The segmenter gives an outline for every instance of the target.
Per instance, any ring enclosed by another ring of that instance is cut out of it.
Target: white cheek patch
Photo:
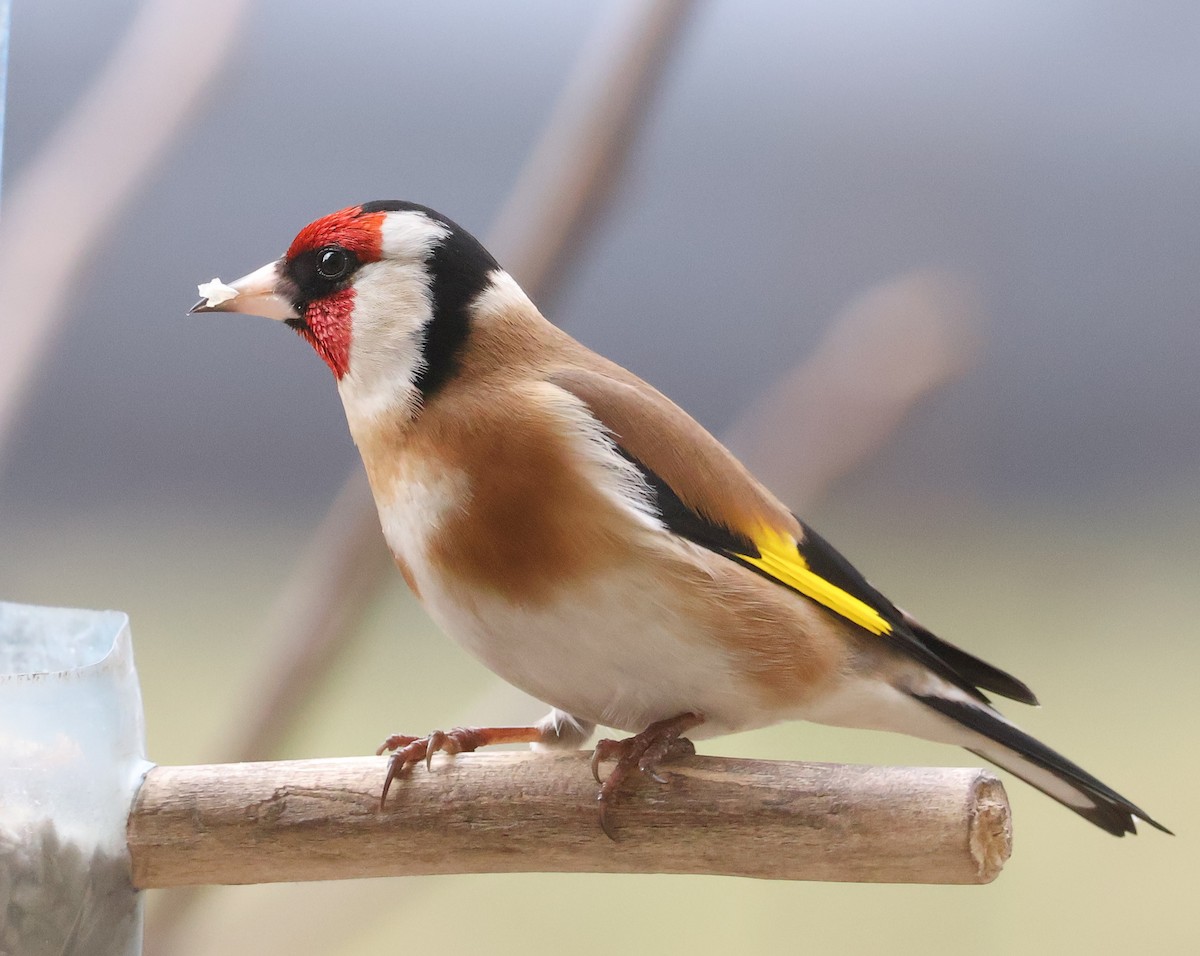
[[[359,425],[369,426],[383,417],[413,410],[417,399],[415,381],[422,365],[421,348],[424,329],[432,317],[432,307],[423,264],[372,263],[363,267],[355,281],[355,298],[347,371],[337,384],[352,431]]]
[[[389,212],[381,225],[381,261],[363,265],[354,280],[355,298],[347,372],[337,383],[352,433],[393,415],[409,417],[416,412],[418,397],[415,382],[423,367],[422,346],[424,330],[433,317],[426,261],[433,247],[450,233],[449,228],[418,211]]]

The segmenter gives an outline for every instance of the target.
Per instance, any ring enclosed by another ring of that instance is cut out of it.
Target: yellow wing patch
[[[760,552],[760,557],[737,555],[744,562],[760,569],[773,578],[828,608],[844,618],[877,635],[889,634],[894,629],[874,608],[813,572],[808,566],[793,539],[770,528],[763,528],[751,538]]]

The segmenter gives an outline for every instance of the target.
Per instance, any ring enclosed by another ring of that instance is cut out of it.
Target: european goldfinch
[[[283,321],[305,337],[332,371],[377,504],[384,535],[405,580],[440,627],[499,676],[554,708],[537,726],[512,728],[462,728],[425,737],[392,736],[379,751],[393,750],[386,781],[437,751],[459,752],[498,742],[578,747],[602,724],[636,734],[622,741],[600,741],[592,762],[617,761],[600,787],[601,824],[612,835],[605,811],[624,779],[639,772],[655,778],[660,761],[692,751],[688,739],[727,734],[796,719],[899,732],[961,746],[1010,771],[1113,835],[1135,832],[1134,817],[1166,829],[1100,780],[1017,728],[990,706],[985,690],[1031,705],[1036,697],[1021,681],[933,635],[873,587],[852,565],[768,491],[706,430],[649,384],[578,343],[548,321],[477,240],[445,216],[413,202],[375,201],[336,212],[301,229],[284,256],[231,284],[209,283],[193,312],[247,312]]]

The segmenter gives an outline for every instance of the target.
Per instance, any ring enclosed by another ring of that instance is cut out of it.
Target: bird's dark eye
[[[317,258],[317,272],[321,278],[331,282],[336,282],[345,278],[352,271],[353,261],[351,255],[343,248],[336,246],[329,246],[318,251]]]

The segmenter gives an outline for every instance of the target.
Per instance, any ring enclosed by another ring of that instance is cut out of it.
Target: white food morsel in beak
[[[270,263],[227,285],[218,279],[198,285],[198,291],[203,298],[191,309],[190,313],[211,312],[236,312],[261,316],[282,321],[301,318],[292,302],[278,292],[282,274],[283,259]]]

